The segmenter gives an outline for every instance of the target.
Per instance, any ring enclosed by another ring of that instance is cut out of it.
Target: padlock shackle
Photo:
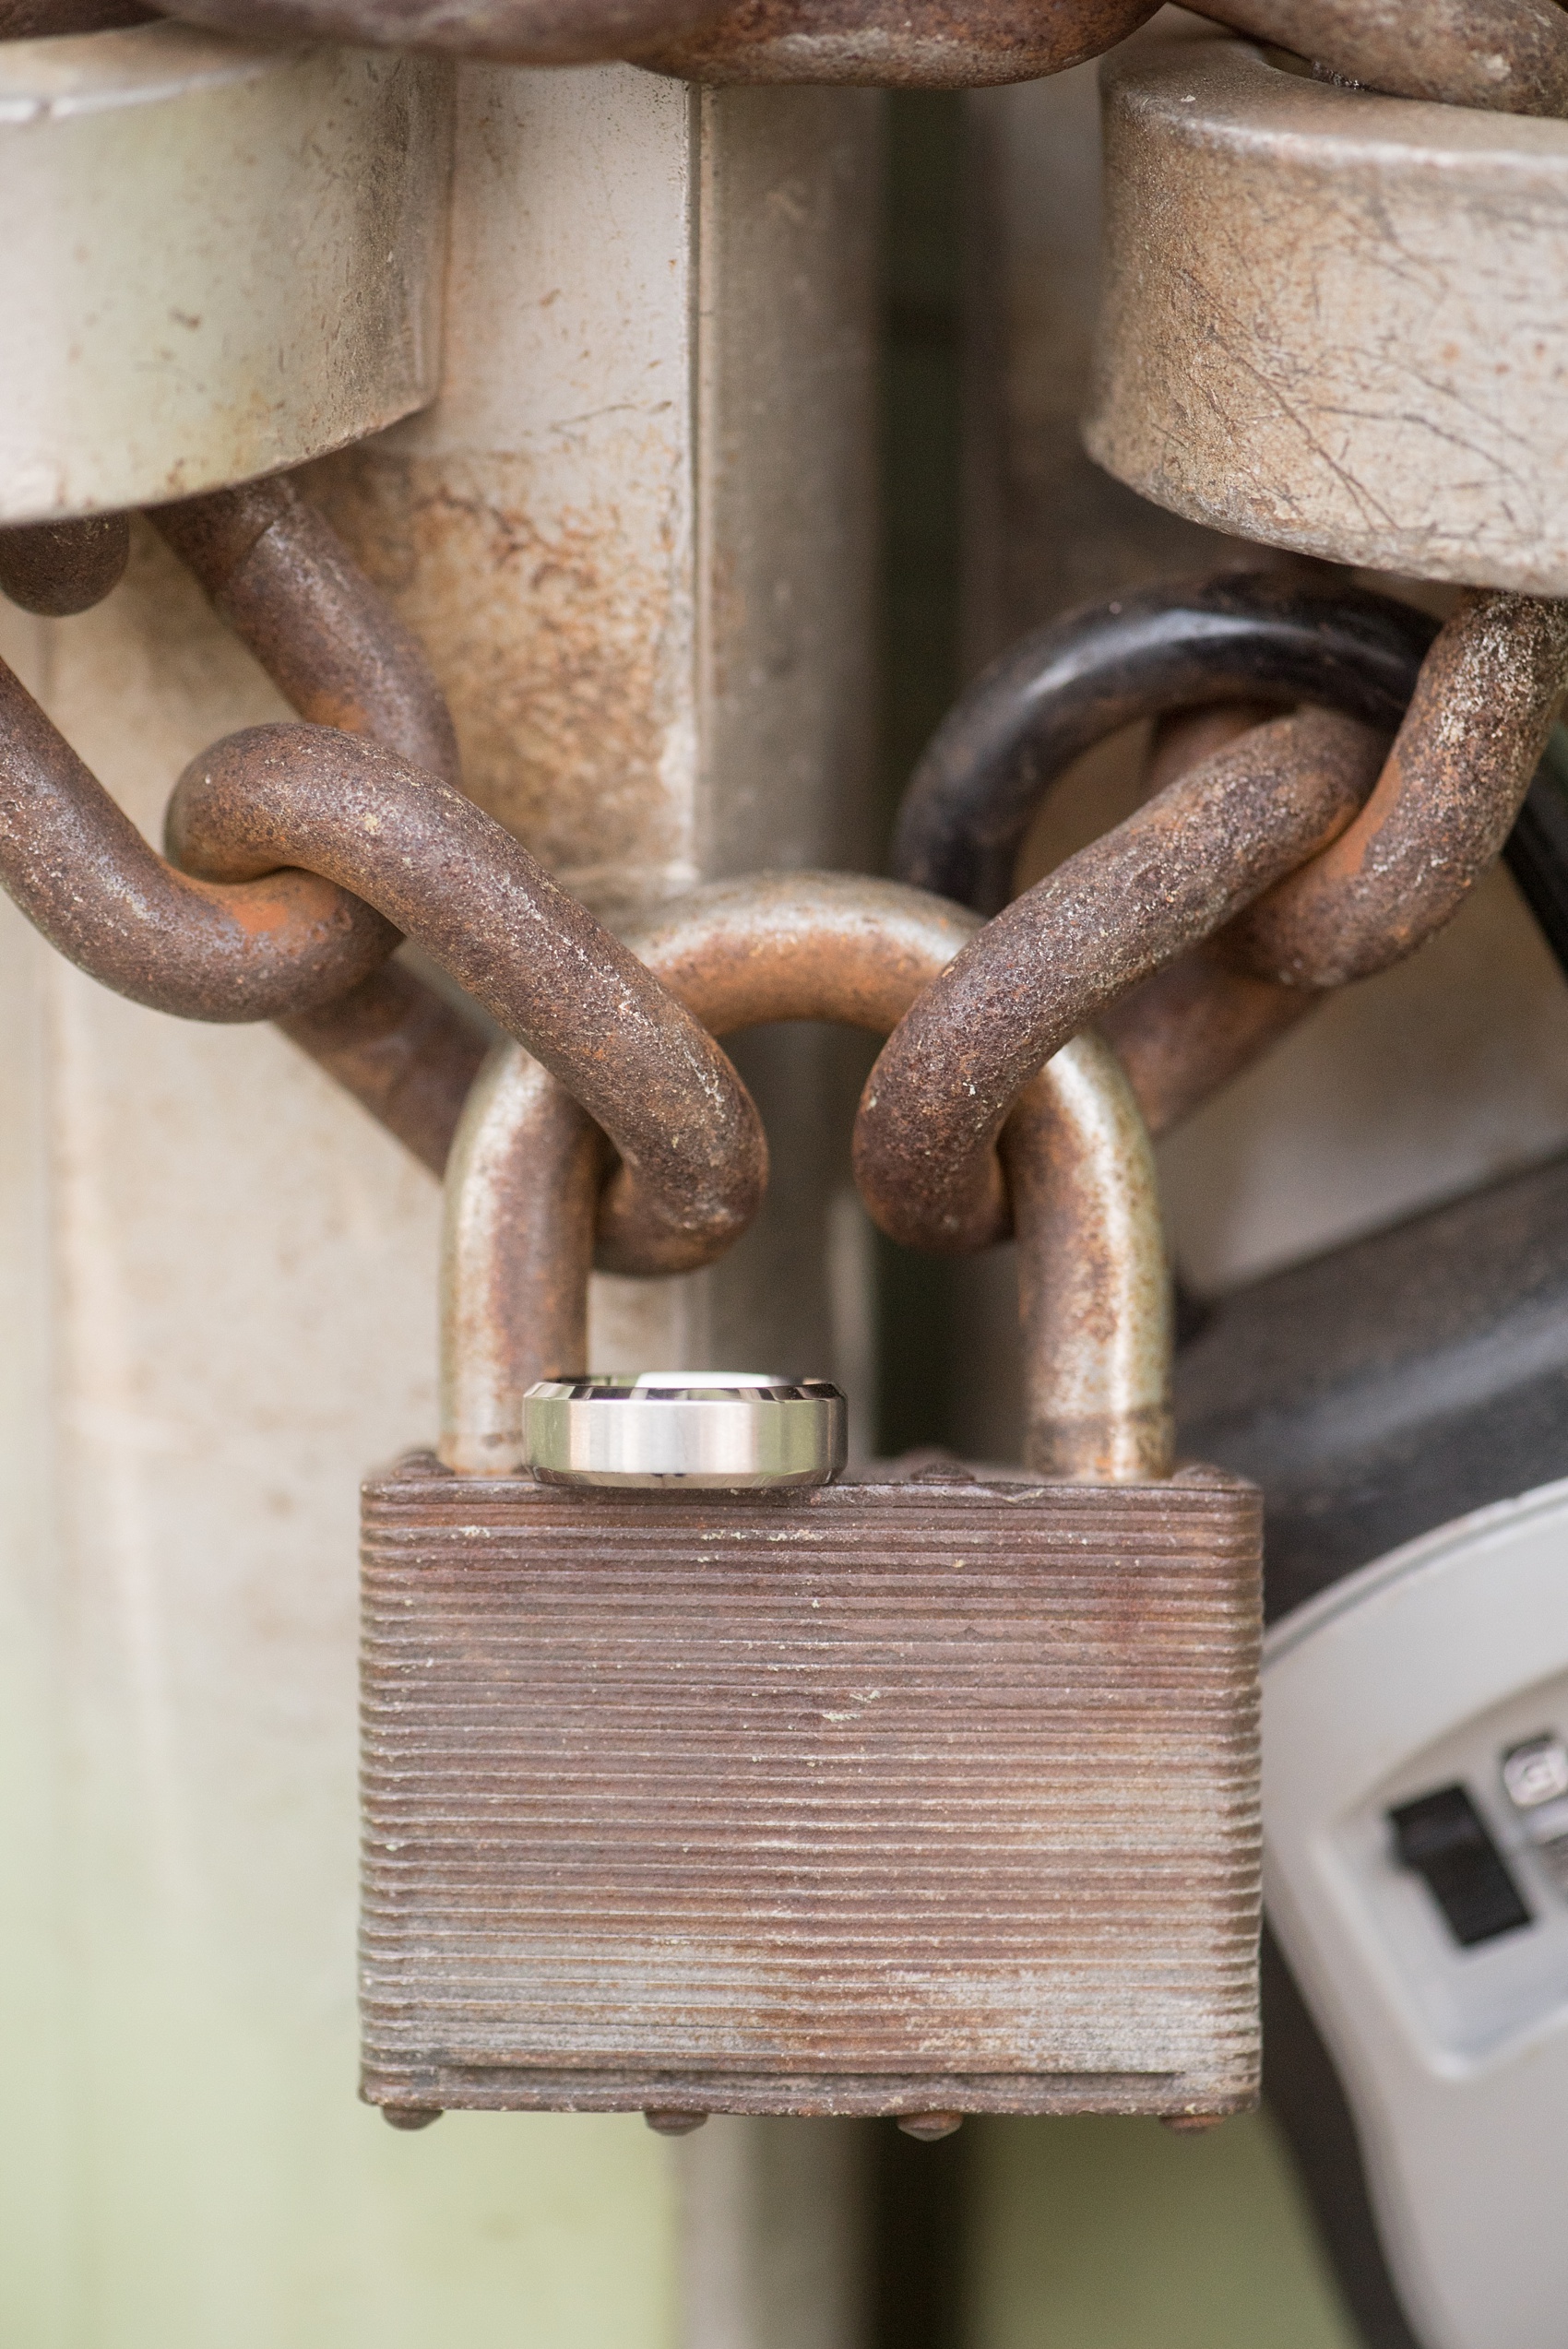
[[[992,1172],[999,1228],[1006,1228],[1008,1187],[1018,1233],[1025,1350],[1026,1464],[1039,1474],[1105,1483],[1149,1481],[1171,1472],[1170,1302],[1165,1248],[1150,1143],[1134,1098],[1114,1055],[1096,1038],[1078,1036],[1023,1091]],[[493,1052],[468,1102],[448,1161],[442,1268],[440,1458],[458,1474],[512,1474],[522,1461],[521,1397],[529,1384],[587,1369],[587,1287],[606,1145],[585,1114],[526,1051],[505,1043]],[[978,918],[921,890],[846,875],[807,872],[756,876],[700,888],[625,933],[625,942],[713,1034],[788,1019],[827,1020],[885,1035],[980,926]],[[612,1188],[600,1224],[601,1251],[616,1269],[649,1270],[641,1234],[616,1219]]]

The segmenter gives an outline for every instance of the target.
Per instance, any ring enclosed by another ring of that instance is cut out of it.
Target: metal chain
[[[323,520],[284,477],[157,509],[150,518],[194,571],[220,612],[304,718],[363,731],[453,782],[461,779],[449,713],[420,644],[401,624]],[[280,1013],[278,1025],[436,1174],[441,1171],[464,1097],[488,1046],[488,1038],[446,1001],[399,965],[384,964],[323,1005]],[[124,574],[130,548],[129,520],[124,514],[0,530],[0,591],[26,610],[52,618],[80,613],[104,599]],[[206,941],[216,960],[245,941],[219,933]],[[46,756],[61,758],[60,740],[52,731],[42,738]],[[91,789],[81,794],[90,812],[102,813]]]
[[[353,996],[350,1025],[407,1027],[410,1011],[441,1051],[452,1032],[408,977],[395,1000],[364,991],[403,935],[414,939],[573,1092],[610,1135],[621,1157],[613,1194],[670,1265],[710,1260],[746,1228],[766,1188],[766,1147],[754,1105],[721,1050],[651,973],[459,789],[451,720],[421,652],[332,534],[287,484],[273,482],[161,510],[153,517],[296,706],[327,724],[255,727],[220,741],[185,770],[169,807],[170,862],[144,841],[10,670],[0,663],[0,884],[65,956],[117,992],[184,1017],[230,1022],[303,1014]],[[424,1091],[438,1099],[454,1090],[445,1073]],[[424,755],[417,765],[385,738]]]
[[[1357,593],[1316,597],[1254,575],[1135,594],[1040,632],[998,663],[951,713],[910,789],[897,843],[902,874],[991,908],[1039,794],[1077,753],[1133,718],[1240,699],[1336,704],[1271,718],[1175,777],[1142,810],[998,913],[937,978],[930,961],[868,1084],[856,1132],[856,1170],[873,1214],[897,1239],[949,1251],[983,1246],[1011,1228],[1002,1132],[1024,1090],[1068,1040],[1102,1017],[1156,1126],[1245,1062],[1313,993],[1386,966],[1449,917],[1507,836],[1568,671],[1568,606],[1511,595],[1472,593],[1443,631],[1406,606]],[[0,669],[0,880],[42,931],[89,973],[137,1001],[202,1020],[283,1017],[291,1032],[438,1166],[478,1063],[475,1031],[411,973],[385,967],[401,936],[415,938],[599,1121],[621,1159],[599,1207],[600,1261],[626,1273],[671,1272],[714,1261],[751,1220],[766,1180],[766,1147],[751,1097],[706,1029],[710,982],[665,985],[460,791],[451,720],[420,648],[291,483],[274,481],[160,510],[153,518],[303,715],[327,723],[255,728],[224,740],[188,768],[170,803],[168,863],[144,842],[9,671]],[[0,576],[55,611],[117,575],[102,539],[56,528],[53,584],[35,539],[19,571],[0,537]]]
[[[1033,631],[991,666],[937,730],[905,794],[894,839],[894,865],[901,876],[992,913],[1009,901],[1018,848],[1042,800],[1075,757],[1126,723],[1157,718],[1168,747],[1148,776],[1151,793],[1294,701],[1327,705],[1392,735],[1409,703],[1439,625],[1424,612],[1383,596],[1307,583],[1291,571],[1236,572],[1147,587]],[[1154,1133],[1162,1132],[1241,1071],[1322,999],[1304,976],[1289,985],[1247,971],[1222,934],[1181,955],[1109,1006],[1099,1023],[1123,1059]],[[1556,789],[1538,779],[1504,853],[1536,906],[1562,852],[1531,848],[1525,835],[1561,834]],[[1568,917],[1550,911],[1548,936],[1568,968]],[[1420,927],[1423,935],[1450,910],[1439,896]]]
[[[1356,720],[1309,711],[1263,726],[1172,783],[1144,808],[1001,911],[908,1013],[872,1070],[857,1122],[854,1164],[867,1204],[883,1228],[905,1243],[956,1253],[984,1246],[1006,1233],[1009,1205],[995,1179],[993,1150],[1013,1102],[1041,1063],[1140,981],[1222,930],[1231,962],[1273,984],[1320,990],[1386,968],[1447,919],[1503,847],[1536,770],[1568,675],[1568,604],[1490,591],[1469,593],[1437,636],[1387,759],[1372,755],[1375,740]],[[984,736],[988,702],[1020,699],[1006,662],[989,674],[942,730],[946,737]],[[1091,664],[1079,664],[1068,700],[1092,701]],[[1031,736],[1026,721],[1013,749],[1027,769]]]
[[[1568,112],[1568,20],[1558,0],[1191,0],[1198,14],[1312,61],[1325,77],[1384,93],[1517,114],[1558,117]]]
[[[541,65],[626,59],[688,80],[720,84],[832,82],[888,87],[963,88],[1040,78],[1103,53],[1149,20],[1160,0],[980,0],[912,13],[902,0],[181,0],[172,15],[192,23],[263,41],[303,37]],[[1557,0],[1189,0],[1196,14],[1292,53],[1331,78],[1389,94],[1522,114],[1559,116],[1568,112],[1568,23]],[[0,38],[84,32],[144,21],[153,14],[132,0],[0,0]]]

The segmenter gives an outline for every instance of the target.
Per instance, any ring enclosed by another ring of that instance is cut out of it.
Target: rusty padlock
[[[549,1449],[565,1423],[655,1422],[660,1398],[581,1381],[586,1286],[603,1145],[576,1106],[517,1048],[501,1048],[475,1089],[448,1175],[444,1456],[412,1455],[363,1494],[363,2095],[403,2127],[448,2108],[642,2109],[666,2128],[714,2112],[892,2115],[932,2135],[966,2112],[1141,2112],[1192,2125],[1252,2105],[1257,2085],[1259,1501],[1253,1487],[1214,1469],[1171,1471],[1167,1275],[1147,1135],[1112,1055],[1087,1036],[1060,1052],[1022,1097],[1003,1143],[1016,1217],[1032,1405],[1029,1467],[1022,1475],[945,1465],[754,1489],[685,1489],[665,1453],[655,1487],[568,1482],[583,1453]],[[779,1017],[832,1018],[885,1032],[979,924],[961,908],[897,884],[797,873],[700,890],[628,942],[715,1033]],[[830,1392],[751,1398],[817,1417],[802,1473],[822,1480],[837,1465]]]

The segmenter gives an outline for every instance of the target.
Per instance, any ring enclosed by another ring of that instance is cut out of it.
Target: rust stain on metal
[[[1166,1477],[1174,1458],[1174,1425],[1170,1394],[1172,1323],[1170,1270],[1164,1246],[1158,1177],[1146,1125],[1128,1085],[1110,1081],[1117,1065],[1106,1046],[1083,1037],[1026,1089],[1003,1132],[1001,1143],[1018,1248],[1025,1465],[1039,1476],[1110,1485]]]
[[[8,670],[0,673],[0,734],[8,754],[9,800],[0,800],[0,872],[17,902],[64,953],[117,991],[184,1016],[235,1021],[295,1014],[289,1032],[432,1165],[439,1165],[479,1049],[466,1024],[410,974],[374,977],[402,933],[414,936],[585,1100],[622,1152],[618,1181],[644,1226],[674,1248],[718,1250],[749,1222],[766,1184],[766,1145],[751,1099],[717,1046],[633,956],[457,786],[457,745],[446,706],[420,647],[289,480],[269,480],[160,510],[157,523],[296,706],[331,718],[333,726],[258,728],[225,740],[191,765],[172,799],[166,823],[173,864],[150,849]]]
[[[1152,1135],[1162,1134],[1251,1065],[1313,1009],[1320,997],[1309,988],[1281,984],[1232,967],[1224,955],[1222,931],[1142,982],[1101,1014],[1097,1026],[1122,1061]],[[1265,704],[1241,703],[1177,713],[1157,722],[1145,773],[1146,788],[1155,792],[1273,715]]]
[[[236,888],[189,876],[157,856],[7,669],[0,663],[0,878],[16,904],[61,953],[117,993],[182,1016],[220,1021],[260,1020],[326,1001],[359,983],[396,946],[397,931],[370,907],[311,872],[271,870]]]
[[[1437,626],[1426,614],[1390,598],[1342,587],[1325,594],[1290,575],[1252,571],[1148,583],[1035,629],[999,657],[949,711],[919,764],[899,812],[893,853],[898,876],[992,914],[1014,898],[1016,860],[1042,797],[1082,753],[1134,720],[1245,701],[1280,711],[1301,703],[1329,706],[1392,734],[1402,718]]]
[[[1224,2113],[1249,2107],[1257,2090],[1259,1502],[1254,1489],[1210,1470],[1156,1484],[1103,1489],[969,1479],[844,1484],[790,1501],[571,1496],[522,1480],[452,1478],[425,1456],[366,1488],[363,1524],[363,2094],[404,2111],[453,2107],[922,2114],[971,2111]]]
[[[204,586],[217,609],[299,713],[307,721],[370,735],[416,765],[451,783],[461,783],[456,730],[425,649],[355,563],[341,540],[285,476],[154,509],[148,517]]]
[[[1252,1065],[1314,1009],[1322,996],[1308,988],[1287,986],[1231,967],[1218,939],[1206,943],[1154,975],[1102,1014],[1096,1025],[1121,1060],[1152,1134],[1162,1135]]]
[[[1324,990],[1387,967],[1443,925],[1500,851],[1529,785],[1568,676],[1568,604],[1479,590],[1465,598],[1427,651],[1392,750],[1377,731],[1320,710],[1268,722],[1216,753],[1007,907],[917,1003],[890,1040],[868,1082],[857,1131],[856,1172],[877,1221],[907,1244],[959,1248],[984,1242],[994,1219],[990,1153],[1019,1086],[1065,1038],[1097,1018],[1122,1051],[1157,1129],[1170,1123],[1281,1035]],[[1430,622],[1375,599],[1313,599],[1251,580],[1146,590],[1128,606],[1075,615],[1004,657],[950,717],[912,787],[899,831],[903,847],[986,883],[1070,751],[1124,716],[1139,682],[1163,678],[1178,705],[1208,696],[1226,671],[1296,694],[1324,691],[1347,699],[1359,670],[1366,706],[1396,686]],[[1061,668],[1060,711],[1038,680]],[[1205,635],[1219,638],[1218,663],[1201,648]]]
[[[1264,896],[1221,940],[1226,956],[1260,977],[1307,988],[1336,987],[1384,969],[1409,954],[1451,918],[1501,852],[1533,777],[1568,680],[1568,604],[1488,590],[1467,595],[1429,653],[1404,723],[1375,789],[1362,812],[1324,853]]]
[[[641,962],[547,874],[532,855],[457,788],[411,766],[363,735],[276,725],[232,735],[186,769],[169,805],[168,836],[183,867],[236,882],[298,862],[378,908],[397,931],[414,939],[508,1030],[554,1073],[612,1136],[622,1159],[615,1184],[638,1223],[679,1257],[697,1243],[717,1253],[750,1222],[766,1185],[766,1148],[755,1108],[721,1050]]]
[[[1353,719],[1310,710],[1263,726],[1209,759],[1000,912],[905,1015],[868,1078],[857,1123],[854,1165],[869,1209],[885,1230],[905,1243],[962,1253],[995,1236],[996,1213],[991,1155],[1020,1090],[1059,1049],[1134,985],[1225,924],[1233,915],[1346,826],[1378,776],[1384,739]]]
[[[370,734],[418,765],[458,786],[461,776],[451,715],[422,647],[291,480],[277,477],[160,509],[151,518],[205,587],[215,606],[304,718]],[[444,1168],[449,1139],[483,1050],[469,1023],[410,972],[374,970],[328,1003],[283,1014],[283,1031],[436,1174]]]
[[[661,640],[674,622],[672,547],[639,556],[614,512],[567,513],[544,528],[536,519],[538,470],[527,457],[399,457],[352,450],[311,469],[311,484],[361,563],[416,633],[445,683],[460,741],[467,789],[555,873],[602,914],[626,908],[669,871],[689,872],[691,840],[664,781],[679,716],[662,675]]]
[[[376,972],[398,942],[397,930],[368,905],[312,872],[264,869],[235,885],[187,873],[156,856],[9,672],[0,676],[0,721],[12,786],[0,862],[10,895],[60,950],[119,992],[180,1016],[222,1021],[280,1017],[288,1033],[437,1172],[481,1049],[468,1024],[410,974]],[[457,746],[446,707],[422,649],[289,479],[271,479],[159,509],[150,518],[196,574],[223,616],[303,715],[378,737],[418,765],[456,781]],[[0,533],[0,586],[31,609],[57,613],[88,608],[116,583],[129,545],[124,516]]]
[[[447,1165],[439,1289],[441,1452],[445,1463],[465,1474],[509,1473],[520,1464],[521,1397],[534,1382],[578,1374],[588,1368],[588,1302],[597,1206],[606,1169],[606,1145],[600,1130],[535,1060],[498,1055],[481,1074],[456,1134]]]

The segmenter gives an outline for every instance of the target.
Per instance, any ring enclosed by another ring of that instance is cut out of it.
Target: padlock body
[[[844,1482],[802,1496],[614,1496],[452,1475],[418,1454],[364,1489],[362,2094],[388,2106],[864,2114],[930,2111],[1228,2113],[1255,2101],[1258,2064],[1260,1513],[1255,1488],[1214,1470],[1189,1470],[1167,1483],[1107,1488],[980,1479]]]

